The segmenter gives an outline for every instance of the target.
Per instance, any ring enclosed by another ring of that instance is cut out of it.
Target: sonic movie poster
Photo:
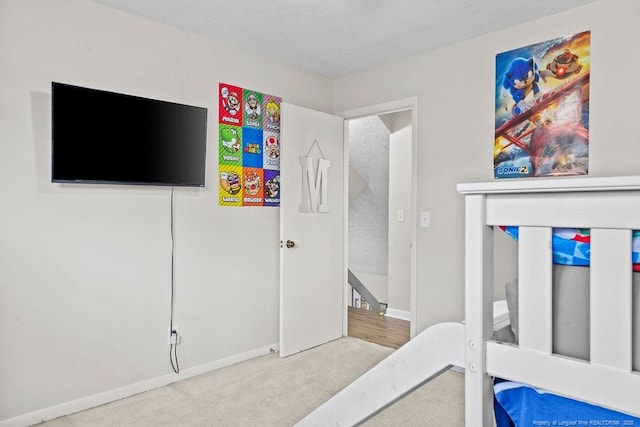
[[[544,176],[588,175],[590,45],[590,30],[580,33],[513,50],[496,55],[494,169],[494,178],[510,178]]]
[[[224,83],[219,83],[219,141],[218,145],[219,157],[219,206],[271,206],[276,207],[280,205],[280,98]]]

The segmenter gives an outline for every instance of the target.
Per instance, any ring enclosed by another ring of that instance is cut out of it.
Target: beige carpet
[[[284,359],[272,354],[241,363],[95,408],[40,424],[46,426],[259,426],[292,426],[303,417],[392,352],[392,349],[352,338],[343,338]],[[464,379],[462,374],[449,371],[366,422],[364,426],[464,426]]]

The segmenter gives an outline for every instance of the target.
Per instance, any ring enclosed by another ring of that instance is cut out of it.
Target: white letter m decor
[[[305,157],[301,156],[299,159],[302,167],[302,202],[299,208],[301,212],[313,212],[326,213],[330,212],[330,208],[328,200],[328,170],[330,166],[330,160],[322,159],[318,159],[318,165],[317,172],[314,178],[312,157]]]

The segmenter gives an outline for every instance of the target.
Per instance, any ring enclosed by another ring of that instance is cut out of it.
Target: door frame
[[[411,204],[408,220],[411,224],[410,259],[410,339],[416,335],[417,320],[416,303],[417,289],[417,243],[418,222],[417,214],[418,210],[417,171],[417,140],[418,98],[415,96],[347,110],[334,114],[344,119],[344,170],[348,172],[349,160],[349,147],[348,120],[362,118],[377,115],[382,115],[411,109],[412,136],[411,147],[411,188],[410,192]],[[344,187],[344,228],[345,232],[344,245],[344,264],[345,268],[344,277],[347,278],[348,260],[348,194],[349,180],[348,173],[345,172]],[[348,327],[348,318],[349,284],[345,279],[343,302],[343,335],[347,337]]]

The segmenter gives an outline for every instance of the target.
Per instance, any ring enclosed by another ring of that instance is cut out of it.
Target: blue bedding
[[[635,417],[575,400],[559,396],[519,383],[497,379],[494,385],[496,422],[497,427],[548,426],[633,426],[640,427],[640,418]]]
[[[590,233],[588,229],[566,228],[555,228],[552,234],[552,255],[554,264],[580,266],[588,266],[590,263]],[[632,256],[633,270],[640,272],[640,230],[634,230],[632,233]],[[518,227],[512,226],[501,226],[500,228],[508,235],[518,241]]]

